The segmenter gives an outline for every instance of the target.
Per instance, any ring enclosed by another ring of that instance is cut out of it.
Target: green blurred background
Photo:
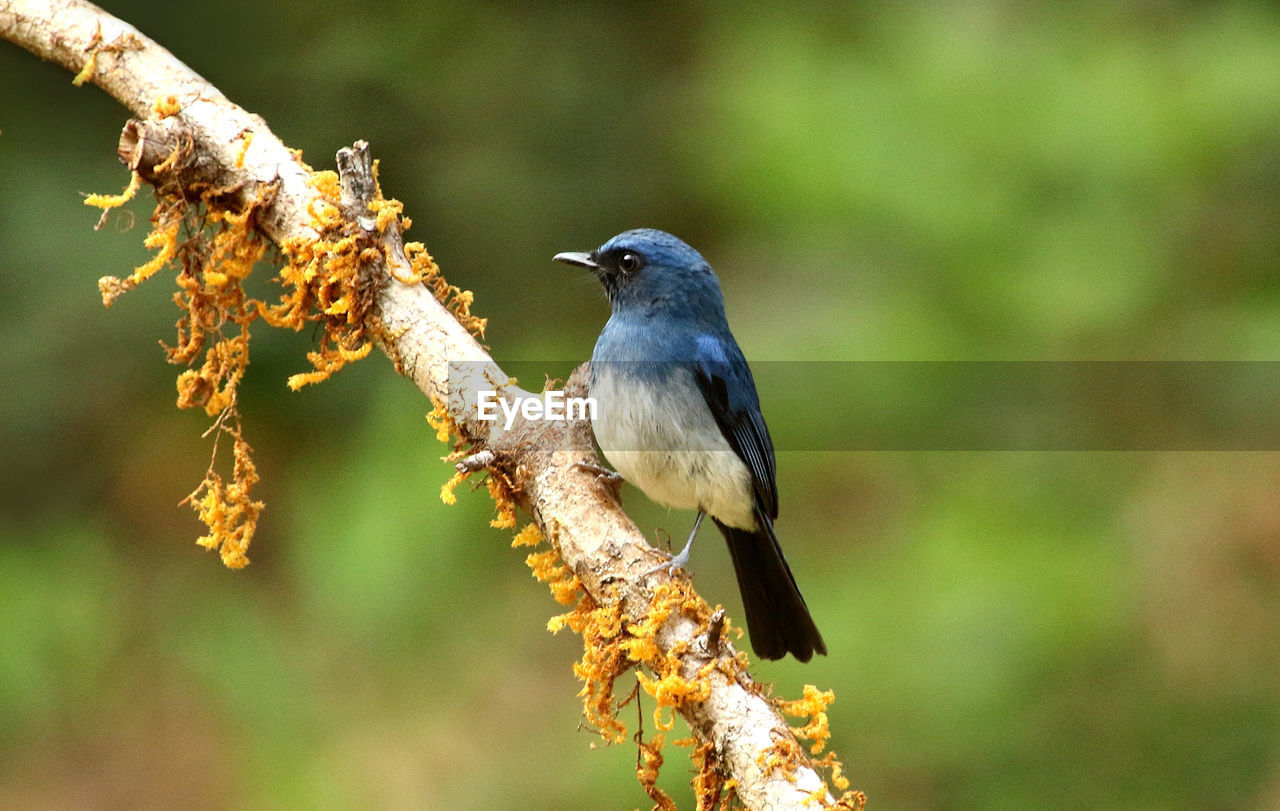
[[[789,8],[672,1],[635,8],[533,3],[145,3],[108,4],[268,124],[319,169],[355,138],[370,140],[387,194],[399,198],[451,281],[475,291],[494,355],[562,375],[587,356],[608,309],[594,283],[548,261],[555,251],[589,248],[628,226],[662,226],[695,244],[721,272],[733,327],[749,358],[764,360],[1278,359],[1280,351],[1280,10],[1271,2],[797,4]],[[14,46],[0,43],[0,331],[5,395],[0,410],[0,806],[603,808],[644,806],[630,744],[601,749],[578,724],[577,638],[543,630],[558,607],[488,520],[492,507],[482,491],[443,508],[437,492],[448,475],[419,394],[378,355],[295,395],[284,388],[316,336],[259,330],[240,404],[268,502],[246,571],[230,572],[193,543],[202,528],[181,501],[208,465],[204,415],[174,409],[174,376],[155,341],[172,339],[172,287],[163,274],[104,311],[94,282],[140,264],[150,201],[142,198],[95,233],[82,193],[119,191],[128,177],[113,155],[124,109]],[[875,808],[1280,808],[1280,457],[1269,453],[783,452],[779,459],[783,542],[832,653],[810,664],[760,663],[755,672],[790,698],[807,682],[835,690],[833,746]],[[741,613],[725,548],[707,533],[690,567],[703,594]],[[762,390],[769,420],[800,432],[814,409],[802,390]],[[646,533],[684,534],[692,516],[654,508],[631,489],[625,503]],[[671,748],[662,783],[687,807],[688,761]],[[830,409],[859,384],[853,375],[828,383]]]

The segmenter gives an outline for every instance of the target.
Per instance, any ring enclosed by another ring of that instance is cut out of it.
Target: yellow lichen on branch
[[[624,633],[621,606],[616,602],[599,606],[584,590],[574,610],[547,623],[549,628],[557,627],[559,619],[583,638],[583,656],[573,666],[574,675],[584,684],[578,694],[583,702],[584,717],[588,725],[594,728],[606,743],[621,743],[626,737],[627,727],[618,717],[618,703],[615,697],[614,684],[635,664],[627,656],[625,651],[617,642]]]
[[[542,542],[543,538],[542,534],[535,523],[531,522],[517,532],[511,543],[512,548],[517,548],[525,546],[536,546]]]
[[[179,408],[202,407],[208,416],[215,417],[225,410],[236,405],[237,389],[248,364],[248,329],[243,327],[239,335],[219,339],[206,351],[204,364],[198,369],[188,369],[179,374],[177,381],[178,398],[177,403]]]
[[[210,531],[196,541],[207,549],[218,549],[223,564],[232,569],[244,568],[249,562],[246,553],[264,503],[251,499],[250,492],[259,479],[251,454],[252,449],[243,438],[235,412],[227,412],[214,427],[216,431],[229,433],[234,438],[232,479],[228,484],[214,469],[212,464],[201,485],[186,498],[183,503],[190,503]],[[227,417],[234,418],[236,425],[229,425]]]
[[[144,240],[144,247],[157,252],[152,258],[138,267],[124,280],[110,275],[99,278],[98,287],[105,307],[110,307],[119,296],[135,287],[173,260],[178,251],[178,236],[183,223],[182,211],[180,207],[160,205],[152,217],[153,228]],[[142,181],[141,176],[134,172],[125,191],[119,195],[89,194],[83,203],[102,209],[104,219],[111,209],[121,206],[134,197]],[[100,218],[96,228],[100,228],[104,220]]]
[[[296,391],[306,386],[324,381],[348,363],[365,358],[372,351],[373,343],[366,343],[355,349],[347,349],[339,344],[327,345],[320,352],[312,351],[307,353],[307,359],[315,366],[315,371],[291,375],[286,383],[290,389]]]
[[[697,811],[710,811],[723,801],[721,808],[729,808],[732,787],[728,785],[720,759],[714,743],[707,741],[697,745],[691,755],[691,761],[697,772],[692,784],[697,801]],[[676,741],[677,745],[693,742],[690,738],[683,741]]]
[[[487,481],[488,489],[497,509],[497,513],[490,522],[490,526],[499,529],[508,529],[516,527],[516,506],[513,493],[508,485],[496,476],[490,476]]]
[[[237,408],[238,387],[249,365],[250,324],[256,319],[252,301],[244,292],[243,283],[266,252],[266,242],[251,226],[253,208],[238,213],[213,206],[211,189],[200,206],[188,205],[180,199],[161,198],[155,218],[157,227],[145,244],[160,251],[145,267],[139,282],[176,257],[179,267],[174,303],[184,312],[176,324],[178,342],[165,348],[169,363],[189,366],[176,378],[179,408],[202,408],[208,416],[216,418],[213,431],[230,433],[234,437],[231,481],[225,481],[216,471],[218,444],[215,436],[214,459],[202,483],[184,503],[190,503],[209,531],[196,542],[208,549],[218,549],[223,563],[231,568],[241,568],[249,563],[246,552],[255,532],[263,503],[249,497],[258,477],[248,442],[244,439]],[[179,243],[177,229],[185,226],[189,238]],[[204,362],[197,368],[190,367],[203,352]]]
[[[152,112],[158,120],[166,118],[176,114],[181,111],[182,107],[176,95],[169,95],[158,98],[154,103],[152,107]]]
[[[641,733],[637,732],[635,739],[637,746],[636,776],[639,783],[653,802],[655,811],[675,811],[676,805],[673,799],[667,793],[657,786],[657,781],[664,758],[662,751],[665,739],[664,735],[658,734],[649,742],[644,741]]]
[[[641,622],[627,623],[618,600],[601,606],[583,587],[577,575],[562,562],[556,546],[528,553],[525,560],[536,579],[548,585],[558,603],[574,606],[570,611],[552,617],[546,626],[554,633],[566,627],[583,637],[583,655],[572,669],[580,681],[584,720],[608,745],[624,742],[629,730],[618,714],[621,704],[615,690],[616,681],[637,666],[647,667],[655,676],[637,670],[638,685],[656,700],[655,715],[659,731],[647,742],[640,730],[634,736],[638,747],[637,778],[657,807],[669,807],[670,798],[656,786],[666,732],[674,726],[674,712],[689,702],[704,701],[710,694],[709,674],[713,668],[733,670],[741,666],[741,660],[721,657],[705,666],[693,680],[680,676],[679,650],[664,651],[656,642],[656,636],[676,611],[693,616],[706,627],[711,617],[711,610],[693,591],[687,580],[671,580],[659,587],[649,613]],[[493,521],[495,526],[515,525],[510,493],[497,477],[489,478],[490,492],[497,504],[500,518]],[[700,784],[718,798],[724,791],[723,776],[717,772],[719,760],[704,755],[702,760],[708,773],[700,777]],[[538,546],[544,538],[535,524],[529,523],[517,532],[512,541],[513,548]],[[448,440],[450,433],[441,419],[441,437]]]
[[[443,443],[449,443],[452,437],[459,434],[456,423],[443,402],[433,396],[432,401],[434,410],[425,416],[429,424],[436,432],[436,439]]]
[[[240,133],[241,146],[237,154],[235,164],[237,168],[243,168],[245,164],[245,158],[254,138],[254,131],[247,129]]]
[[[280,246],[286,262],[277,275],[286,289],[276,304],[259,308],[263,319],[272,326],[299,331],[309,324],[319,322],[325,330],[319,349],[307,354],[314,371],[290,376],[288,384],[293,390],[325,380],[348,363],[366,357],[372,346],[367,329],[378,291],[378,282],[365,270],[370,260],[381,259],[381,253],[370,246],[368,237],[347,224],[340,214],[339,186],[336,172],[317,172],[310,183],[320,196],[310,204],[313,226],[321,235],[315,239],[291,238]],[[374,252],[372,256],[364,254],[367,249]]]
[[[711,697],[713,672],[735,681],[745,677],[747,654],[714,656],[691,677],[685,676],[682,656],[688,652],[688,642],[665,646],[657,644],[659,635],[675,615],[696,621],[700,629],[695,638],[710,632],[715,612],[696,594],[687,578],[672,578],[657,587],[646,615],[638,621],[627,621],[620,600],[596,601],[561,557],[556,544],[527,553],[526,562],[536,580],[548,585],[556,601],[573,608],[550,619],[546,627],[555,634],[566,627],[583,637],[583,655],[572,669],[580,681],[584,723],[610,745],[625,742],[629,729],[619,716],[620,709],[637,695],[634,689],[620,701],[615,685],[630,670],[635,669],[636,687],[654,699],[655,734],[646,741],[642,728],[633,735],[638,748],[636,778],[657,807],[669,807],[670,799],[657,785],[667,733],[675,727],[675,714]],[[765,770],[791,776],[802,765],[830,769],[832,782],[843,794],[835,807],[862,808],[866,796],[847,790],[849,784],[833,754],[813,763],[793,738],[787,737],[760,754],[760,764]],[[694,748],[694,763],[699,768],[693,782],[700,810],[727,806],[734,798],[734,783],[728,779],[713,744],[686,737],[673,743]],[[835,695],[807,685],[802,699],[777,704],[784,712],[808,719],[795,733],[811,741],[814,755],[823,749],[831,735],[825,710]],[[514,494],[501,474],[492,473],[485,482],[498,511],[490,525],[508,529],[516,526]],[[448,458],[460,456],[461,437],[442,402],[427,417],[441,442],[452,443],[454,451]],[[539,546],[545,538],[536,524],[530,522],[516,532],[510,544],[515,548]],[[455,488],[470,475],[458,472],[442,487],[441,498],[448,504],[456,503]],[[718,635],[743,634],[727,620],[722,620]],[[815,807],[826,804],[826,788],[814,793]]]
[[[451,506],[457,503],[457,497],[454,491],[458,485],[459,485],[469,477],[469,473],[457,472],[441,487],[440,497],[443,504]]]
[[[793,717],[808,717],[807,722],[794,730],[798,738],[814,741],[809,749],[811,754],[818,754],[824,749],[830,737],[830,731],[826,709],[835,699],[833,691],[819,691],[815,686],[806,684],[803,691],[803,698],[792,701],[778,701],[777,705],[782,712]]]
[[[140,188],[143,181],[141,177],[137,172],[132,172],[130,182],[124,191],[118,195],[88,194],[84,200],[84,204],[106,210],[118,207],[132,199]]]
[[[99,53],[103,52],[119,54],[127,50],[141,50],[143,45],[133,33],[124,33],[110,43],[103,44],[101,25],[100,23],[89,43],[84,49],[87,53],[86,59],[80,70],[72,80],[74,86],[79,87],[93,78]]]
[[[807,719],[804,724],[792,730],[798,738],[812,741],[809,750],[810,754],[818,754],[826,747],[831,735],[828,716],[826,711],[835,698],[833,690],[821,691],[813,685],[805,684],[802,698],[792,701],[775,700],[775,704],[784,714]],[[840,806],[855,809],[864,808],[867,796],[859,791],[849,791],[849,781],[843,774],[843,766],[832,751],[823,758],[810,763],[815,767],[829,770],[831,783],[843,793],[838,802]],[[793,745],[776,745],[768,755],[785,768],[804,758]]]
[[[402,216],[403,212],[403,204],[397,199],[383,199],[379,198],[371,202],[369,207],[376,215],[375,227],[379,233],[385,233],[387,228],[394,223],[398,223],[402,230],[407,230],[411,225],[411,220]],[[376,175],[376,161],[375,163],[375,177]]]
[[[260,319],[270,326],[296,330],[318,323],[324,332],[317,348],[306,355],[313,370],[291,376],[287,384],[294,390],[326,379],[347,364],[369,355],[377,322],[373,315],[383,276],[368,271],[371,264],[390,266],[379,239],[343,217],[338,174],[318,171],[308,181],[317,194],[307,205],[317,237],[288,239],[277,246],[284,261],[275,277],[283,289],[277,301],[270,303],[248,296],[243,285],[269,246],[253,222],[259,207],[274,198],[275,186],[261,183],[249,194],[239,185],[217,189],[206,183],[158,183],[151,230],[143,243],[154,255],[123,279],[109,275],[98,282],[105,306],[167,266],[177,267],[175,302],[183,313],[176,323],[177,342],[165,348],[168,362],[188,367],[177,376],[178,405],[183,408],[199,407],[216,420],[214,430],[235,436],[231,479],[225,481],[211,466],[204,480],[187,501],[209,529],[199,544],[219,549],[227,566],[243,567],[262,504],[247,497],[257,477],[239,421],[236,393],[249,365],[250,325]],[[411,243],[404,249],[414,277],[405,282],[424,282],[474,334],[483,333],[484,321],[471,314],[472,294],[447,283],[422,243]],[[379,196],[373,207],[379,235],[392,226],[407,228],[400,203]],[[109,212],[133,198],[143,179],[135,172],[122,195],[89,195],[84,202]],[[151,171],[158,177],[173,172],[190,150],[189,144],[173,152]],[[158,120],[182,112],[176,96],[158,98],[152,111]],[[95,39],[83,75],[92,75],[95,53],[129,47],[128,41],[105,46]],[[235,165],[242,168],[253,140],[253,131],[241,131]],[[495,525],[514,526],[514,508],[499,512]],[[247,206],[228,206],[230,200],[251,200]]]
[[[640,622],[626,623],[618,605],[600,606],[583,590],[572,611],[555,617],[547,625],[553,632],[567,626],[583,637],[583,656],[573,669],[583,686],[580,692],[586,721],[609,743],[621,743],[628,729],[618,716],[620,706],[615,693],[615,684],[629,669],[645,667],[654,675],[636,669],[637,684],[655,699],[654,717],[658,732],[647,744],[639,731],[635,738],[640,750],[637,778],[655,803],[661,804],[656,782],[665,735],[674,725],[674,713],[690,702],[705,701],[712,688],[708,677],[712,669],[738,666],[737,659],[716,659],[703,668],[693,680],[680,676],[679,650],[664,650],[656,644],[656,636],[675,612],[689,613],[706,627],[712,612],[684,580],[672,580],[658,587],[649,614]],[[549,559],[529,555],[537,577],[555,584],[557,579],[546,575]],[[707,775],[703,781],[706,785],[722,786],[717,779]],[[714,768],[715,759],[708,759],[709,768]]]
[[[396,277],[402,283],[423,283],[431,290],[436,299],[452,312],[459,322],[477,337],[483,337],[488,321],[471,313],[471,307],[474,302],[474,294],[449,283],[440,272],[434,260],[421,242],[405,242],[404,247],[406,257],[409,261],[413,276],[407,280]]]

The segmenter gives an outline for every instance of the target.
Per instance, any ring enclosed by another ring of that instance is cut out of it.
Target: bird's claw
[[[609,488],[617,501],[621,504],[621,490],[624,480],[622,475],[593,462],[580,461],[574,463],[572,467],[594,474],[597,482]]]
[[[689,549],[687,545],[681,552],[673,556],[668,560],[660,564],[645,572],[643,576],[647,577],[662,571],[666,571],[672,576],[685,567],[689,559]]]
[[[689,559],[693,541],[706,514],[704,510],[699,510],[689,537],[681,551],[673,556],[667,561],[645,573],[645,577],[664,570],[673,575],[687,564]]]

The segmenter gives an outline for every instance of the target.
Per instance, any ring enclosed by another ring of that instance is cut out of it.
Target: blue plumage
[[[729,329],[718,279],[700,253],[671,234],[653,229],[636,229],[619,234],[591,253],[559,253],[554,259],[590,269],[604,285],[613,311],[593,350],[589,389],[599,408],[592,426],[605,457],[623,477],[660,505],[699,511],[693,531],[683,551],[661,569],[683,567],[703,516],[709,515],[727,539],[742,595],[753,649],[762,657],[776,659],[790,653],[803,662],[826,650],[778,544],[773,526],[778,510],[774,451],[748,364]]]

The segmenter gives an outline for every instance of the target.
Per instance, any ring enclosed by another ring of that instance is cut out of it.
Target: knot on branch
[[[260,195],[243,195],[246,186],[243,172],[236,172],[205,152],[197,149],[195,135],[179,116],[158,114],[156,118],[128,120],[122,130],[118,143],[117,154],[122,163],[144,180],[162,192],[191,199],[214,197],[212,202],[237,211],[265,202]],[[244,132],[239,140],[242,146],[252,141],[250,133]]]
[[[376,224],[376,219],[370,216],[373,204],[378,195],[378,189],[373,162],[368,142],[359,139],[350,147],[345,147],[336,152],[336,161],[340,182],[340,199],[343,210],[348,216],[359,221],[361,226],[367,230],[373,230]]]

